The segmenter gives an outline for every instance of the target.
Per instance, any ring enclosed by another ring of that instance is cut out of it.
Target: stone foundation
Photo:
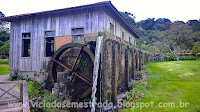
[[[135,80],[140,78],[141,76],[140,72],[144,67],[148,60],[148,54],[144,52],[130,46],[131,45],[126,45],[122,43],[110,39],[106,39],[103,43],[103,46],[101,54],[100,76],[100,79],[102,83],[100,83],[99,88],[102,89],[97,91],[100,91],[102,95],[98,97],[102,97],[98,99],[102,102],[109,101],[114,103],[115,105],[117,102],[117,95],[129,90],[129,83],[131,80]]]

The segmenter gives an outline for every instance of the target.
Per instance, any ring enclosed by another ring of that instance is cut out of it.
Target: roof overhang
[[[111,10],[114,14],[115,15],[120,18],[117,18],[128,27],[133,35],[137,38],[139,38],[139,35],[138,34],[128,21],[125,19],[113,5],[110,1],[106,1],[104,2],[100,2],[93,4],[85,5],[74,7],[67,8],[54,10],[45,11],[33,13],[24,14],[11,16],[6,17],[2,18],[0,18],[0,20],[11,22],[16,20],[19,19],[32,16],[41,15],[49,14],[60,13],[69,11],[78,10],[91,8],[100,7],[105,7]]]

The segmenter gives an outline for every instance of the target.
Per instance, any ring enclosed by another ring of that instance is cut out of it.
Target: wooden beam
[[[0,112],[17,112],[22,111],[23,108],[21,107],[17,107],[13,108],[1,109]]]
[[[22,102],[23,98],[23,83],[20,83],[20,99]]]
[[[8,104],[10,102],[19,102],[20,100],[16,98],[14,99],[8,99],[0,100],[0,105],[3,104]]]
[[[0,84],[9,84],[18,83],[22,83],[22,81],[3,81],[5,82],[0,82]]]

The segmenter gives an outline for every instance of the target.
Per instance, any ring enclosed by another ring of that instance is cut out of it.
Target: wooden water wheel
[[[91,42],[85,45],[84,45],[77,43],[72,43],[66,44],[59,48],[54,54],[50,62],[50,76],[52,85],[54,86],[57,81],[57,74],[60,72],[65,72],[67,76],[67,79],[65,80],[69,80],[66,85],[67,85],[67,90],[70,97],[71,95],[72,100],[75,100],[83,98],[87,96],[91,93],[92,89],[92,78],[94,62],[94,56],[95,42]]]

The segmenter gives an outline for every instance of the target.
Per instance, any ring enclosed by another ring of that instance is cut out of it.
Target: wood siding
[[[134,44],[135,46],[136,42],[136,37],[135,39],[134,35],[131,34],[124,25],[117,20],[118,19],[114,17],[110,12],[106,11],[105,12],[105,18],[104,27],[109,31],[110,24],[111,22],[114,26],[114,35],[122,39],[122,32],[124,32],[124,40],[127,42],[129,42],[129,36],[130,38],[130,43]]]
[[[110,24],[111,22],[114,26],[114,35],[115,35],[120,38],[122,37],[122,30],[124,33],[124,40],[129,43],[129,36],[131,40],[131,44],[135,42],[135,37],[125,28],[123,24],[118,21],[117,20],[113,15],[103,8],[99,7],[100,8],[94,8],[82,10],[76,10],[68,12],[57,13],[42,15],[33,16],[25,17],[21,19],[19,19],[11,23],[10,42],[10,61],[9,63],[11,72],[12,71],[17,71],[24,72],[22,71],[31,72],[38,72],[42,70],[47,70],[48,68],[48,64],[51,58],[52,57],[45,57],[45,39],[44,35],[45,31],[55,31],[55,43],[57,37],[70,36],[71,34],[71,29],[74,28],[84,28],[84,33],[85,35],[96,34],[99,32],[101,32],[105,29],[109,29]],[[22,33],[27,33],[31,33],[30,46],[31,51],[30,56],[31,57],[22,57]]]
[[[78,11],[74,11],[70,12],[53,14],[37,16],[27,17],[16,21],[11,23],[10,44],[10,70],[13,71],[32,71],[39,72],[40,70],[47,69],[44,67],[47,67],[49,62],[51,58],[49,57],[44,57],[45,49],[45,42],[44,33],[45,31],[54,30],[56,33],[56,37],[59,37],[71,35],[71,29],[74,28],[79,27],[83,27],[84,29],[84,34],[94,34],[100,32],[98,31],[103,31],[104,23],[104,14],[102,9],[100,8],[94,8],[94,9]],[[30,32],[31,34],[31,38],[30,42],[31,50],[30,57],[22,57],[22,33],[26,33],[24,32]]]

